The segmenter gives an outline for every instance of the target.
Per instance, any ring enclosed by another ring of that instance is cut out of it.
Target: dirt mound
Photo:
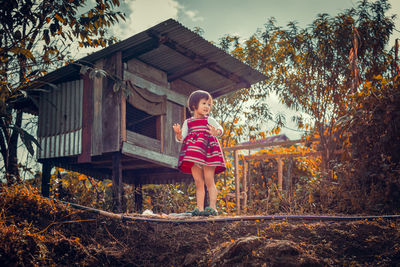
[[[304,252],[296,243],[288,240],[273,240],[254,236],[250,236],[237,239],[228,245],[224,244],[221,245],[209,253],[208,258],[212,259],[210,263],[211,266],[275,266],[291,266],[295,267],[306,266],[324,266],[320,261]]]

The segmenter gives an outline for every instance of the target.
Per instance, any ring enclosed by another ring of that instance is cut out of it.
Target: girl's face
[[[194,113],[195,117],[203,117],[207,115],[208,115],[211,110],[212,104],[212,100],[211,98],[207,100],[207,99],[203,98],[205,99],[201,99],[198,105],[198,108],[194,110]]]

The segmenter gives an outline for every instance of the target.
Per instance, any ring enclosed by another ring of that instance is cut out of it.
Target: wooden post
[[[143,209],[143,202],[142,185],[140,184],[135,184],[134,187],[135,207],[135,211],[141,213]]]
[[[293,158],[290,158],[289,163],[288,161],[287,172],[287,177],[286,181],[287,181],[286,185],[286,189],[291,192],[292,192],[292,172],[293,162]]]
[[[279,190],[282,190],[283,173],[283,162],[281,157],[279,157],[277,158],[278,168],[278,186]]]
[[[252,185],[252,179],[251,170],[252,172],[251,166],[253,165],[249,164],[248,165],[248,184],[247,199],[248,203],[252,203],[251,187]]]
[[[123,195],[122,188],[122,173],[121,154],[118,152],[113,154],[113,161],[112,176],[112,180],[113,204],[113,208],[118,210],[121,211],[122,207],[122,193]]]
[[[243,202],[243,206],[245,210],[246,212],[247,210],[247,191],[248,193],[247,184],[247,178],[248,166],[248,162],[243,159],[244,168],[243,173]]]
[[[238,150],[234,150],[234,155],[235,173],[235,180],[236,198],[237,210],[237,214],[240,214],[240,188],[239,171],[239,163],[238,154]]]
[[[50,181],[52,165],[46,162],[42,164],[42,184],[41,191],[43,196],[45,197],[49,197]]]

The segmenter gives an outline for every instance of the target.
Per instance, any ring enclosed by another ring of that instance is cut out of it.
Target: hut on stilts
[[[172,128],[173,123],[181,123],[188,115],[185,108],[187,98],[192,91],[200,89],[208,91],[215,98],[242,88],[247,88],[265,78],[262,74],[231,56],[174,20],[169,19],[133,36],[49,73],[37,81],[35,85],[48,90],[34,95],[37,105],[27,100],[25,107],[30,112],[38,115],[38,130],[37,137],[41,147],[37,154],[38,160],[43,164],[42,187],[42,194],[48,197],[51,168],[56,166],[91,176],[97,179],[113,179],[113,195],[116,207],[121,209],[123,194],[123,183],[135,185],[139,190],[143,184],[163,184],[185,181],[191,177],[178,171],[176,167],[179,150]],[[81,71],[86,68],[103,70],[107,75],[91,75],[91,71]]]

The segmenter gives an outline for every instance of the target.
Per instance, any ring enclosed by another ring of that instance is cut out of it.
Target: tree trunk
[[[9,140],[7,143],[7,152],[8,152],[5,159],[4,158],[6,178],[8,185],[12,185],[12,184],[21,182],[21,179],[19,174],[18,163],[17,151],[18,145],[18,138],[19,134],[18,130],[14,129],[13,129]],[[15,123],[14,125],[19,128],[21,128],[22,122],[22,118],[23,112],[17,109],[16,114],[16,118]]]

